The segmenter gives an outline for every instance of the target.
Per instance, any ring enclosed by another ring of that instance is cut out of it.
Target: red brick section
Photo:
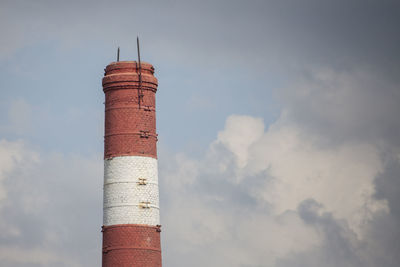
[[[155,94],[157,90],[158,81],[154,76],[154,69],[152,65],[148,63],[141,63],[141,74],[142,80],[141,89],[139,89],[139,83],[138,64],[134,61],[125,61],[121,62],[115,62],[108,65],[105,70],[105,75],[103,79],[103,90],[105,94],[105,145],[104,158],[132,155],[157,158],[156,141],[157,143],[155,104]]]
[[[111,226],[103,226],[103,267],[161,267],[160,227],[156,227],[139,225],[115,225]]]

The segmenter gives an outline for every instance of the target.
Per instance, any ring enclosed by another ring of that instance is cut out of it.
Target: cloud
[[[33,118],[32,115],[33,111],[33,107],[22,98],[13,101],[9,103],[7,112],[7,117],[6,121],[4,125],[0,126],[0,132],[17,135],[17,136],[21,136],[25,135],[32,130],[32,122]]]
[[[264,70],[275,70],[288,65],[303,66],[305,61],[320,64],[330,64],[336,66],[352,66],[361,64],[378,66],[377,70],[395,77],[398,72],[396,65],[400,55],[397,50],[399,42],[397,27],[399,9],[397,1],[373,2],[366,4],[359,0],[326,2],[322,3],[312,0],[306,0],[294,2],[270,0],[268,1],[254,1],[250,4],[239,1],[156,1],[144,2],[118,1],[111,3],[104,1],[71,1],[67,4],[43,1],[33,4],[28,1],[2,1],[0,30],[5,37],[1,39],[0,58],[14,54],[19,49],[42,42],[52,41],[63,47],[86,44],[91,48],[94,42],[105,44],[109,47],[122,45],[122,55],[133,54],[134,33],[139,33],[146,43],[147,51],[152,51],[152,58],[193,67],[235,66],[246,65],[250,62]]]
[[[4,246],[0,248],[0,258],[5,265],[10,266],[55,266],[53,265],[62,266],[78,266],[70,260],[60,258],[60,256],[52,253],[47,250],[42,249],[42,250],[34,248],[35,249],[22,249],[19,247],[14,247]],[[66,265],[70,263],[72,265]]]
[[[374,180],[382,170],[382,163],[376,148],[367,144],[361,145],[330,147],[321,147],[311,141],[315,138],[306,139],[302,130],[289,125],[282,118],[272,125],[264,133],[264,126],[260,118],[233,115],[227,119],[225,129],[218,134],[218,139],[212,144],[206,157],[196,162],[181,155],[174,160],[174,167],[169,166],[169,172],[161,171],[162,192],[174,192],[172,196],[168,197],[162,213],[162,220],[167,231],[165,245],[168,264],[184,266],[194,257],[199,264],[194,266],[206,265],[217,266],[277,266],[293,255],[315,251],[319,247],[329,246],[330,235],[335,236],[353,249],[353,243],[365,243],[366,231],[378,214],[388,214],[389,211],[386,200],[376,200]],[[232,259],[221,259],[222,255],[231,255]],[[211,255],[201,260],[197,258],[204,254]],[[352,257],[358,259],[358,255],[348,251]],[[209,251],[206,247],[211,247],[219,253]],[[173,247],[174,252],[169,251],[168,247]],[[196,172],[181,171],[190,169]],[[339,243],[331,246],[341,247]],[[177,187],[170,184],[179,183]]]
[[[87,72],[87,64],[76,64],[80,59],[95,64],[108,57],[89,57],[95,43],[102,55],[117,45],[122,45],[122,55],[133,55],[135,32],[139,32],[151,59],[159,66],[165,90],[173,99],[163,98],[167,106],[175,106],[182,115],[182,106],[169,103],[185,102],[187,92],[189,101],[207,122],[188,135],[178,133],[194,126],[189,119],[200,125],[198,118],[171,116],[166,107],[162,113],[172,133],[180,142],[188,136],[198,141],[201,128],[213,128],[200,105],[212,109],[220,114],[246,113],[256,103],[256,110],[266,111],[264,118],[234,115],[227,118],[225,125],[200,158],[186,153],[161,152],[159,156],[163,234],[164,266],[275,266],[312,266],[394,267],[399,265],[400,194],[399,177],[400,170],[399,67],[398,1],[299,1],[255,1],[251,4],[236,1],[190,2],[171,1],[138,3],[89,1],[72,3],[2,1],[0,11],[0,59],[5,67],[3,83],[32,89],[38,97],[13,102],[1,131],[22,137],[34,127],[48,129],[38,134],[42,137],[34,149],[24,141],[0,140],[0,259],[8,266],[100,266],[101,184],[101,156],[85,156],[65,153],[66,147],[77,146],[82,150],[82,120],[77,120],[83,113],[72,109],[64,116],[45,108],[43,112],[37,112],[36,105],[45,106],[48,100],[39,99],[47,87],[41,81],[50,79],[59,87],[62,79],[48,68],[48,60],[64,67],[57,72]],[[283,113],[274,122],[267,118],[265,92],[276,84],[275,76],[290,84],[275,92]],[[22,77],[20,71],[29,73],[40,82],[14,83]],[[59,108],[59,91],[49,87],[53,93],[49,99]],[[79,45],[79,51],[56,51],[49,55],[50,48],[64,49]],[[56,149],[65,151],[60,153],[42,151],[52,141]],[[61,84],[88,93],[82,88],[65,80]],[[23,90],[10,90],[4,94],[29,94]],[[193,99],[187,89],[199,87]],[[88,103],[88,95],[79,93],[82,103]],[[69,104],[77,100],[64,94]],[[231,101],[232,109],[222,108]],[[95,135],[89,133],[85,144]],[[67,54],[74,65],[68,65]],[[182,85],[184,75],[189,81]],[[187,123],[183,129],[181,117]],[[32,50],[37,56],[29,57]]]
[[[102,171],[101,156],[89,158],[76,155],[66,155],[54,153],[45,153],[37,151],[22,141],[13,142],[0,140],[0,155],[1,163],[0,172],[2,193],[0,215],[0,259],[8,266],[98,266],[100,261],[101,231],[100,233],[101,219]],[[85,251],[83,256],[81,250]]]
[[[396,147],[388,137],[382,145],[380,130],[367,137],[347,134],[343,132],[359,133],[363,128],[356,124],[345,122],[350,116],[364,121],[363,104],[352,106],[353,100],[342,105],[349,117],[336,116],[336,102],[360,92],[363,82],[329,70],[328,78],[316,78],[312,75],[306,80],[293,86],[281,115],[275,122],[266,127],[262,118],[239,115],[228,116],[224,127],[209,146],[203,156],[195,157],[182,152],[176,154],[163,150],[159,153],[163,255],[164,266],[229,266],[238,267],[333,266],[372,267],[382,262],[383,266],[394,267],[399,261],[396,251],[399,221],[397,180],[400,163]],[[9,266],[95,266],[100,265],[102,164],[100,155],[90,157],[81,155],[44,152],[33,148],[24,142],[1,140],[0,145],[0,158],[3,163],[0,169],[1,186],[0,257]],[[324,119],[342,129],[327,131],[320,124]],[[314,104],[320,107],[320,120],[296,113],[314,114]],[[314,96],[310,108],[304,103]],[[316,91],[310,95],[307,90]]]
[[[218,266],[363,266],[395,266],[399,261],[396,250],[395,239],[387,231],[396,232],[395,228],[399,226],[397,187],[399,162],[397,140],[394,135],[389,138],[387,128],[397,129],[398,120],[393,112],[398,108],[395,104],[398,98],[390,99],[395,89],[391,83],[378,80],[366,70],[354,70],[347,73],[326,69],[307,73],[298,82],[280,92],[284,105],[281,116],[266,129],[262,119],[249,116],[233,115],[227,118],[225,127],[211,144],[204,157],[195,159],[183,154],[165,161],[166,155],[160,154],[161,203],[165,203],[162,209],[162,221],[164,225],[164,258],[167,265],[174,266],[199,265]],[[372,131],[364,133],[370,126]]]
[[[286,119],[290,120],[294,124],[319,136],[321,142],[330,143],[362,142],[378,144],[384,142],[399,146],[400,122],[397,115],[400,111],[400,107],[397,103],[399,98],[398,83],[367,68],[361,68],[337,71],[330,68],[320,68],[304,69],[304,74],[292,81],[290,85],[278,92],[279,98],[282,102]]]
[[[243,171],[247,173],[265,171],[274,179],[270,180],[260,192],[258,196],[268,202],[273,204],[275,211],[279,213],[296,208],[299,203],[307,198],[311,198],[323,204],[325,208],[334,213],[339,218],[347,218],[355,231],[363,222],[366,215],[377,210],[386,209],[386,203],[374,199],[375,190],[373,182],[376,176],[382,169],[379,153],[375,147],[366,144],[360,145],[351,145],[322,148],[312,142],[313,137],[287,125],[283,125],[278,120],[277,124],[272,125],[262,139],[252,147],[252,159],[249,163],[249,167]]]
[[[248,116],[229,116],[226,122],[224,131],[219,132],[217,142],[222,144],[231,151],[235,154],[237,161],[238,167],[243,168],[248,162],[249,153],[248,148],[257,141],[259,140],[264,132],[264,126],[263,122],[261,118],[255,118]]]
[[[16,170],[20,170],[19,166],[24,166],[21,169],[28,168],[39,160],[37,153],[30,151],[24,151],[24,146],[22,141],[12,142],[2,139],[4,140],[0,140],[0,160],[1,164],[0,173],[0,204],[2,203],[1,200],[4,200],[7,196],[7,188],[5,188],[4,183],[6,179],[12,172]]]
[[[299,129],[295,131],[280,121],[265,130],[261,119],[235,115],[228,118],[225,129],[220,132],[216,141],[211,144],[206,156],[199,160],[180,153],[168,159],[160,155],[160,176],[162,197],[163,249],[165,266],[289,266],[295,262],[310,266],[318,266],[324,261],[328,261],[326,266],[334,266],[334,257],[343,257],[341,262],[349,264],[364,263],[362,244],[368,244],[369,230],[377,215],[386,216],[388,212],[385,199],[374,199],[373,177],[383,167],[374,150],[369,147],[336,148],[321,148],[303,140]],[[4,162],[8,163],[2,170],[4,187],[10,194],[2,200],[2,212],[0,244],[0,257],[11,266],[95,266],[99,264],[100,236],[98,225],[101,221],[101,161],[75,155],[49,154],[38,153],[22,142],[10,142],[2,140],[1,153]],[[90,252],[90,259],[78,255],[83,249]],[[251,141],[234,145],[240,137]],[[353,223],[356,214],[365,224]],[[247,158],[240,158],[243,151]],[[246,126],[242,132],[239,126]],[[312,262],[310,256],[316,254]],[[364,234],[359,236],[357,229]]]

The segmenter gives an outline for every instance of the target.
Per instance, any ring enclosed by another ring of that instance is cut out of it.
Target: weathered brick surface
[[[106,97],[105,106],[105,148],[104,155],[105,159],[119,156],[130,155],[146,156],[156,158],[157,156],[156,144],[157,140],[156,127],[155,100],[155,95],[157,88],[158,80],[153,76],[154,70],[151,64],[146,63],[142,63],[142,84],[140,88],[138,71],[136,62],[133,61],[129,62],[120,62],[112,63],[106,67],[103,82],[103,89]]]
[[[108,65],[105,70],[108,74],[127,73],[135,73],[137,72],[138,64],[136,61],[122,61],[118,62],[113,62]],[[141,62],[142,74],[148,74],[153,75],[154,73],[154,67],[149,63],[145,62]]]
[[[160,231],[158,227],[154,227],[138,225],[116,225],[114,226],[103,227],[103,267],[161,267],[161,256]]]

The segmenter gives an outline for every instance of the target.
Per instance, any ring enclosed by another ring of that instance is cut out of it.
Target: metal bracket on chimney
[[[146,201],[145,202],[141,202],[139,203],[139,207],[143,209],[149,209],[150,207],[150,202]]]
[[[140,133],[140,137],[143,138],[149,138],[149,131],[147,131],[141,130]]]
[[[145,178],[138,178],[139,181],[138,182],[139,185],[146,185],[147,183],[147,179]]]

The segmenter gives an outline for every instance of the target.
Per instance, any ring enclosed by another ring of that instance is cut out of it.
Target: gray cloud
[[[164,236],[165,262],[172,265],[253,266],[375,266],[381,255],[373,248],[385,240],[370,238],[378,220],[391,217],[386,198],[375,199],[375,180],[382,169],[380,154],[371,144],[348,143],[344,146],[322,146],[316,141],[317,131],[311,136],[308,128],[297,128],[283,116],[278,122],[256,138],[252,139],[262,123],[259,119],[246,116],[232,116],[227,121],[225,128],[210,148],[207,156],[199,161],[180,156],[173,161],[163,162],[163,154],[160,155],[161,169],[161,186],[163,209],[163,225],[167,232]],[[391,247],[387,247],[385,252],[396,253]],[[308,135],[309,140],[302,139]]]
[[[376,188],[377,192],[376,197],[379,199],[387,199],[390,210],[391,211],[389,216],[382,215],[375,220],[370,233],[372,240],[377,240],[374,249],[378,252],[379,258],[376,259],[376,264],[385,263],[385,266],[396,266],[400,261],[400,255],[395,251],[399,251],[400,247],[399,243],[397,241],[400,237],[400,212],[399,206],[398,204],[400,200],[400,170],[399,153],[389,156],[386,161],[386,165],[384,170],[376,180]]]
[[[89,52],[98,47],[104,56],[93,65],[108,63],[117,44],[122,46],[123,58],[135,58],[133,43],[137,32],[142,37],[144,57],[156,64],[162,87],[159,92],[161,129],[159,154],[163,232],[164,266],[269,266],[273,267],[308,266],[394,267],[400,264],[398,239],[400,225],[399,196],[400,153],[399,86],[399,1],[279,1],[135,1],[118,1],[111,4],[105,1],[57,2],[2,1],[0,12],[0,48],[0,61],[15,75],[8,84],[4,74],[0,80],[6,98],[27,99],[6,117],[8,130],[3,128],[1,134],[12,132],[10,140],[32,129],[26,122],[31,120],[29,107],[35,107],[34,125],[46,129],[36,134],[45,137],[30,146],[25,142],[0,141],[0,214],[0,259],[8,266],[98,266],[100,261],[101,183],[101,156],[91,157],[68,153],[58,146],[59,153],[43,151],[51,134],[45,132],[56,127],[56,142],[81,145],[78,141],[86,130],[82,110],[67,109],[44,120],[46,113],[53,113],[50,107],[38,114],[36,106],[54,101],[57,106],[84,105],[100,97],[69,81],[78,76],[64,78],[50,70],[49,63],[36,56],[21,59],[21,55],[30,55],[31,47],[40,46],[39,53],[48,53],[42,43],[52,43],[58,50],[54,54],[68,56],[64,51],[80,51],[80,59],[63,67],[73,73],[88,70],[76,67],[92,59]],[[189,148],[184,154],[166,150],[174,145],[168,132],[180,142],[191,140],[206,151],[196,157]],[[211,143],[197,142],[203,134],[214,135],[224,119],[233,113],[262,116],[265,120],[251,116],[230,116],[225,127]],[[71,95],[82,93],[81,101],[70,97],[39,81],[48,80],[51,73],[56,77],[50,83],[66,84]],[[11,91],[13,83],[20,87],[35,85],[35,94],[46,94],[51,100],[39,99],[27,91]],[[62,67],[66,61],[55,58],[54,66]],[[21,77],[28,77],[26,84],[18,82]],[[270,98],[270,89],[275,88],[275,98]],[[270,111],[274,104],[283,111]],[[101,120],[92,114],[88,120]]]
[[[381,146],[362,138],[355,143],[353,137],[343,145],[322,146],[317,142],[322,134],[305,124],[297,124],[285,114],[266,130],[261,119],[248,116],[232,116],[227,119],[225,127],[208,149],[206,155],[198,159],[184,154],[176,154],[160,151],[160,171],[164,262],[166,266],[339,266],[373,266],[385,256],[385,266],[394,266],[397,261],[394,240],[382,228],[395,230],[399,223],[395,211],[391,210],[396,193],[388,185],[394,185],[397,171],[398,158],[392,158],[392,165],[386,166],[380,152]],[[100,258],[100,232],[96,231],[101,221],[101,158],[88,159],[78,155],[70,155],[39,153],[24,144],[3,141],[2,152],[4,162],[10,162],[3,172],[3,187],[6,193],[1,212],[7,215],[0,226],[3,234],[0,238],[0,256],[10,266],[98,266]],[[81,256],[82,249],[91,253]],[[374,248],[384,245],[379,251]]]
[[[399,86],[392,81],[387,80],[373,72],[361,69],[355,69],[339,72],[322,68],[311,70],[296,81],[286,89],[279,92],[290,119],[297,124],[309,128],[311,132],[317,132],[329,142],[351,142],[364,141],[372,143],[385,143],[399,147],[400,121],[397,115],[400,111],[398,103],[399,97]]]
[[[218,66],[220,61],[230,64],[234,62],[250,62],[258,66],[272,66],[305,62],[326,65],[333,65],[339,68],[362,65],[375,66],[375,70],[397,74],[399,55],[397,49],[400,41],[397,24],[400,11],[398,1],[323,1],[308,0],[300,1],[274,1],[253,1],[249,3],[241,1],[155,1],[139,2],[116,1],[112,5],[104,1],[84,1],[68,3],[48,1],[43,1],[33,4],[26,1],[21,2],[3,1],[2,32],[13,38],[3,39],[11,44],[2,46],[7,54],[13,46],[17,48],[35,41],[56,38],[64,44],[86,42],[92,40],[121,43],[133,55],[134,50],[131,46],[137,32],[142,34],[145,42],[156,58],[167,58],[174,61],[178,60],[192,66],[201,63]]]

